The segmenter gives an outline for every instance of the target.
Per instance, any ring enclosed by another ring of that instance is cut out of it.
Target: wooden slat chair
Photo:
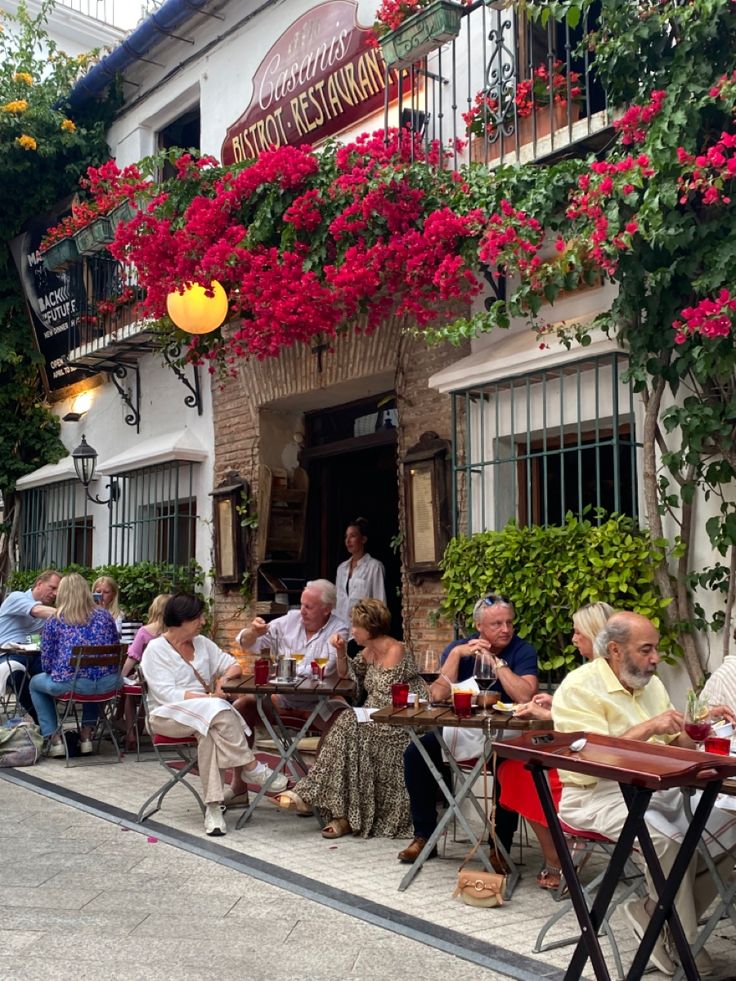
[[[184,737],[168,737],[154,733],[150,721],[146,681],[141,677],[141,697],[145,715],[146,727],[151,737],[152,745],[156,760],[163,767],[167,774],[167,779],[144,803],[137,813],[137,822],[142,823],[160,810],[164,799],[171,790],[178,786],[185,787],[194,797],[203,815],[205,811],[205,804],[200,794],[187,777],[197,765],[197,740],[194,734]]]
[[[57,730],[61,736],[65,751],[66,765],[71,765],[67,742],[64,738],[64,726],[73,715],[77,731],[80,724],[77,712],[77,705],[95,704],[100,706],[100,712],[96,727],[97,751],[99,753],[103,737],[108,733],[114,748],[117,763],[123,761],[115,730],[115,708],[122,689],[122,670],[127,651],[127,644],[111,644],[109,645],[80,645],[72,648],[71,665],[73,669],[73,676],[67,691],[60,695],[55,696],[57,702],[64,703],[65,709]],[[82,669],[99,667],[115,668],[118,678],[118,685],[111,691],[99,694],[81,694],[75,690]],[[83,762],[89,764],[91,760],[85,759]],[[107,760],[97,762],[113,762]]]

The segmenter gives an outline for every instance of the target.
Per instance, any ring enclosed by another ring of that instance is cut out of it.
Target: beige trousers
[[[198,743],[198,768],[205,804],[219,803],[224,800],[223,784],[221,771],[231,767],[240,768],[256,759],[246,740],[241,717],[231,709],[225,709],[212,719],[207,735],[192,733],[192,729],[172,719],[160,718],[151,718],[151,725],[155,733],[169,737],[196,736]]]
[[[618,784],[601,780],[594,788],[579,788],[564,786],[559,809],[560,817],[573,827],[595,831],[615,841],[629,813]],[[645,817],[649,832],[665,876],[669,874],[682,841],[687,825],[680,790],[654,792]],[[688,941],[693,944],[698,934],[698,921],[718,893],[713,879],[701,855],[696,853],[687,870],[675,900],[675,905]],[[704,836],[720,877],[726,882],[734,863],[734,834],[736,827],[734,812],[714,808],[706,826]],[[657,894],[645,869],[649,895],[656,902]]]

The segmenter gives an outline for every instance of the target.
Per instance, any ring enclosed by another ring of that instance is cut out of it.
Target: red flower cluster
[[[673,327],[676,331],[675,342],[682,345],[693,335],[698,334],[709,339],[716,339],[730,336],[733,329],[733,318],[736,311],[736,296],[732,296],[728,289],[722,289],[715,300],[706,298],[693,307],[684,308],[681,313],[682,320],[678,319],[673,322]]]
[[[654,90],[651,94],[651,101],[646,105],[632,105],[618,120],[614,121],[614,128],[620,132],[622,145],[629,146],[644,142],[647,134],[647,129],[653,120],[662,110],[667,94],[665,90]]]
[[[731,203],[731,196],[723,193],[725,185],[736,177],[736,133],[724,133],[716,143],[701,154],[696,155],[688,153],[682,147],[678,148],[678,159],[683,168],[683,173],[678,179],[678,188],[680,192],[680,204],[686,203],[691,193],[699,195],[704,205],[727,204]]]
[[[470,109],[463,114],[467,135],[493,135],[500,121],[505,118],[512,119],[512,104],[519,119],[529,117],[539,106],[548,106],[552,103],[559,105],[566,105],[568,101],[580,101],[584,94],[579,84],[580,74],[574,71],[566,72],[564,62],[557,60],[553,64],[551,74],[546,63],[541,63],[534,69],[530,78],[521,80],[517,85],[512,100],[503,106],[503,112],[499,113],[499,100],[485,91],[478,92]]]
[[[434,0],[382,0],[381,4],[377,11],[372,30],[372,36],[368,41],[373,46],[377,46],[381,37],[398,28],[410,17],[430,5]],[[474,0],[459,0],[460,3],[470,4]]]
[[[167,294],[185,282],[218,280],[229,293],[232,329],[190,342],[191,358],[229,363],[242,356],[276,356],[282,348],[320,336],[330,338],[353,322],[370,332],[391,316],[405,316],[421,327],[440,317],[439,302],[466,301],[482,287],[471,269],[484,217],[478,210],[460,215],[450,204],[456,199],[457,175],[426,166],[443,158],[441,148],[434,144],[426,153],[416,133],[392,131],[366,134],[347,145],[330,144],[319,153],[308,147],[283,147],[263,153],[255,162],[215,173],[180,161],[176,185],[163,185],[146,210],[121,229],[112,248],[114,256],[134,262],[144,297],[141,312],[156,319],[164,318]]]
[[[480,242],[479,253],[480,260],[492,267],[509,266],[521,274],[533,277],[541,264],[539,253],[544,237],[544,230],[539,222],[522,211],[514,209],[509,201],[503,199],[500,203],[500,212],[492,214]]]

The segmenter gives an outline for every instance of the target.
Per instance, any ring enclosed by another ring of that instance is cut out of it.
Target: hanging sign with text
[[[367,44],[369,29],[357,25],[357,5],[349,0],[329,0],[316,6],[297,20],[280,36],[261,62],[254,76],[252,100],[240,118],[228,128],[221,150],[221,162],[226,165],[253,158],[273,146],[314,144],[381,110],[385,99],[385,67],[380,52]],[[398,74],[390,72],[390,100],[397,95]]]
[[[20,278],[37,347],[43,358],[42,375],[47,392],[57,391],[88,378],[90,374],[67,363],[67,356],[73,341],[78,335],[79,307],[67,272],[52,272],[46,269],[39,251],[40,242],[48,230],[70,211],[68,205],[46,215],[36,217],[27,223],[23,233],[10,242],[10,248]]]

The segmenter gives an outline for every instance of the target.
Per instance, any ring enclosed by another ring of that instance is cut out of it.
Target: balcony
[[[433,139],[452,147],[453,167],[473,161],[491,166],[545,161],[597,151],[609,140],[611,120],[603,89],[596,78],[593,55],[579,44],[589,29],[587,14],[575,29],[549,20],[545,27],[531,21],[523,12],[496,2],[490,4],[480,0],[462,7],[459,36],[416,61],[402,60],[387,69],[387,79],[398,93],[398,117],[393,106],[386,108],[385,125],[411,126],[429,144]]]
[[[161,4],[155,0],[95,0],[57,0],[58,6],[66,8],[82,15],[126,31],[132,29],[143,18],[147,16]]]

